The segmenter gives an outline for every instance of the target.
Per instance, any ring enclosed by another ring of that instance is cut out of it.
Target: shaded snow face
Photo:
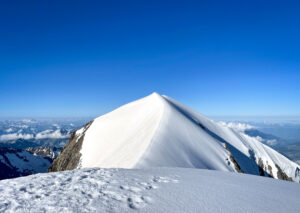
[[[221,212],[299,212],[300,206],[300,185],[298,184],[250,175],[239,175],[234,173],[194,169],[172,168],[133,169],[129,170],[121,169],[104,169],[94,168],[44,174],[40,174],[14,179],[0,181],[0,212],[138,212],[212,212],[216,213]]]

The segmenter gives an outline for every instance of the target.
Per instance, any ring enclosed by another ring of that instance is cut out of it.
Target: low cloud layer
[[[277,140],[275,139],[263,139],[262,137],[258,136],[257,136],[253,138],[255,138],[255,139],[263,143],[267,144],[271,146],[273,146],[277,144]]]
[[[224,126],[226,126],[240,132],[244,132],[246,130],[255,128],[255,127],[248,124],[242,123],[238,123],[228,122],[228,123],[221,121],[222,122],[217,122],[220,124]]]
[[[69,137],[69,133],[65,134],[62,134],[60,130],[61,129],[58,129],[54,131],[52,130],[46,130],[36,134],[37,135],[31,134],[25,134],[18,132],[19,133],[15,133],[0,135],[0,141],[8,141],[20,139],[28,140],[35,139],[39,140],[40,139],[62,139],[67,138]]]
[[[233,129],[238,132],[243,133],[249,136],[250,137],[254,138],[258,141],[265,144],[272,146],[276,145],[279,142],[275,139],[265,139],[259,136],[251,136],[244,132],[247,130],[254,129],[255,129],[255,127],[248,124],[242,123],[237,123],[229,122],[227,123],[222,121],[217,123],[222,124],[220,125],[225,126]]]
[[[13,131],[13,129],[11,128],[8,129],[4,131],[8,133],[9,133]]]
[[[44,139],[48,138],[57,139],[68,138],[69,136],[69,134],[62,134],[60,130],[58,129],[54,131],[50,130],[46,130],[37,134],[36,135],[35,139]]]
[[[34,135],[33,134],[29,134],[15,133],[11,133],[13,134],[9,134],[1,135],[0,137],[0,141],[7,141],[21,139],[27,140],[35,138],[34,137]]]

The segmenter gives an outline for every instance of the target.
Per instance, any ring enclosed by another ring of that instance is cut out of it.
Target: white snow
[[[246,135],[241,132],[213,121],[178,102],[166,96],[161,96],[156,93],[154,93],[149,96],[123,106],[94,120],[91,126],[86,130],[81,151],[81,159],[80,168],[96,167],[107,168],[138,168],[161,167],[180,167],[209,169],[225,171],[236,171],[233,163],[228,163],[230,153],[225,148],[225,143],[245,173],[260,175],[257,164],[260,158],[267,170],[268,165],[272,166],[272,174],[277,179],[277,169],[275,164],[279,165],[288,176],[292,177],[294,181],[299,181],[299,176],[295,172],[299,166],[257,140]],[[252,128],[249,126],[243,126],[239,125],[238,128]]]
[[[84,131],[84,127],[80,128],[80,129],[76,131],[76,135],[81,135]]]
[[[19,178],[0,181],[0,212],[126,212],[212,212],[216,213],[221,212],[281,212],[298,213],[300,208],[300,184],[255,176],[209,170],[174,168],[124,169],[105,169],[93,168],[53,173],[33,175]]]
[[[86,128],[87,127],[83,127],[77,130],[76,131],[75,133],[77,137],[76,142],[77,143],[81,137],[82,137],[84,132]]]
[[[157,94],[154,94],[150,96],[123,106],[116,110],[102,116],[94,120],[92,124],[85,134],[81,152],[83,157],[82,160],[82,167],[91,167],[98,166],[104,168],[110,167],[123,168],[132,168],[140,159],[148,147],[158,126],[162,116],[164,107],[164,102],[162,97]]]

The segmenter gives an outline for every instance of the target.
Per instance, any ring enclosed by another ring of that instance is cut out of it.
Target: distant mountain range
[[[3,179],[12,178],[29,175],[31,174],[42,173],[46,172],[47,169],[55,158],[56,158],[59,153],[58,149],[50,147],[28,148],[25,150],[9,148],[0,147],[0,180]]]
[[[72,130],[83,124],[86,120],[68,120],[64,121],[51,119],[47,120],[20,119],[18,120],[0,120],[0,180],[2,179],[18,177],[33,174],[46,172],[51,163],[58,155],[62,148],[66,143]]]

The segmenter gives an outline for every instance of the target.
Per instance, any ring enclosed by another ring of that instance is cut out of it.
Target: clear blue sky
[[[36,1],[2,1],[0,7],[0,116],[94,116],[102,114],[130,101],[143,97],[155,91],[172,97],[206,115],[300,115],[300,1],[239,1],[126,1],[41,1]]]

